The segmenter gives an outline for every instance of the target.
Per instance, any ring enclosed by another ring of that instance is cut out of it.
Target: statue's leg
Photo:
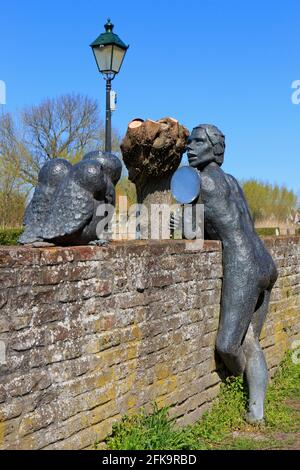
[[[268,371],[265,358],[259,342],[259,338],[268,310],[271,291],[267,290],[261,294],[259,301],[260,305],[255,312],[243,343],[243,348],[246,358],[246,366],[245,370],[246,378],[249,390],[249,410],[246,416],[246,420],[250,423],[258,422],[264,419],[264,404],[266,391],[268,380]]]
[[[223,281],[220,321],[216,344],[217,351],[231,373],[235,375],[243,375],[246,364],[246,358],[242,344],[249,327],[257,302],[259,295],[259,291],[257,285],[250,279],[245,278],[227,273]]]

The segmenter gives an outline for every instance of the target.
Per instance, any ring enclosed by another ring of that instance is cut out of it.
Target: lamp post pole
[[[91,45],[99,71],[103,76],[106,82],[106,107],[105,130],[105,152],[111,153],[112,149],[112,141],[111,118],[112,111],[111,98],[111,82],[119,72],[121,67],[127,50],[129,46],[127,45],[113,32],[114,27],[109,18],[104,26],[105,30]]]
[[[112,149],[111,128],[111,101],[110,97],[111,89],[111,80],[110,78],[106,78],[106,112],[105,133],[105,152],[111,153]]]

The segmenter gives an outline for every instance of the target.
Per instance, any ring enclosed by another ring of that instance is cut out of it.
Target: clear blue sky
[[[26,105],[37,103],[44,98],[70,92],[84,93],[99,100],[103,117],[104,103],[104,81],[98,74],[89,45],[101,31],[108,16],[115,25],[115,32],[130,46],[121,71],[112,84],[118,95],[118,109],[113,116],[113,124],[123,135],[129,121],[135,117],[158,119],[165,116],[173,116],[190,129],[200,123],[214,123],[226,134],[227,144],[224,169],[240,178],[255,177],[265,181],[283,183],[298,192],[300,188],[300,105],[291,104],[292,82],[300,79],[300,0],[126,0],[66,0],[22,1],[12,0],[0,3],[0,80],[5,80],[7,87],[7,101],[6,110],[14,112]]]

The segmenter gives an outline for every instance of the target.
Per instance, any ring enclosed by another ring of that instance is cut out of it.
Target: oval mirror
[[[181,204],[188,204],[193,202],[199,196],[201,187],[201,178],[200,174],[198,170],[192,167],[188,166],[182,166],[176,170],[171,180],[171,192],[176,201]]]

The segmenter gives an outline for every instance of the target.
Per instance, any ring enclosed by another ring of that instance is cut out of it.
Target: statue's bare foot
[[[89,242],[89,245],[94,246],[99,246],[104,247],[108,245],[109,244],[109,240],[103,239],[99,239],[97,240],[96,240]]]

